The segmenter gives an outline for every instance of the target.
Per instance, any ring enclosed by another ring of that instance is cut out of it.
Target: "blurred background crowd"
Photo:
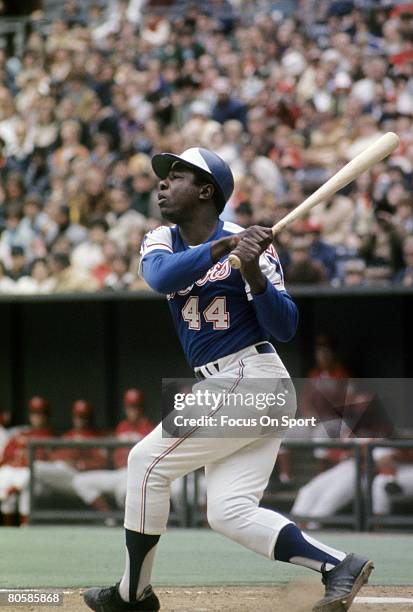
[[[213,149],[231,165],[237,186],[222,216],[245,227],[252,224],[273,225],[354,156],[386,130],[398,132],[402,143],[393,155],[280,235],[277,247],[288,283],[345,286],[399,284],[413,286],[413,4],[389,1],[313,0],[260,1],[212,0],[200,3],[133,0],[92,1],[66,0],[48,17],[47,2],[30,16],[22,54],[16,53],[12,39],[0,35],[0,190],[0,294],[140,289],[146,285],[137,275],[139,249],[144,233],[162,223],[156,203],[157,181],[150,168],[152,154],[166,150],[178,153],[195,144]]]

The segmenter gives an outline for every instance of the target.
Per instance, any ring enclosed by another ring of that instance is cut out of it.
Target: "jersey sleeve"
[[[145,235],[140,248],[138,272],[139,276],[143,277],[143,272],[142,263],[145,256],[156,251],[161,251],[167,253],[173,253],[172,240],[172,235],[169,227],[165,226],[161,226],[145,234]]]
[[[213,264],[211,250],[211,241],[180,252],[174,252],[172,245],[172,235],[169,228],[161,227],[146,235],[141,250],[141,256],[139,268],[139,273],[152,289],[162,294],[169,294],[184,289],[195,282],[206,273]]]
[[[259,263],[261,270],[273,287],[279,291],[285,291],[284,281],[284,277],[280,261],[273,245],[270,245],[260,257]],[[245,287],[247,295],[247,299],[250,301],[253,299],[251,293],[248,283],[245,283]]]
[[[141,259],[153,251],[158,250],[165,251],[171,253],[173,252],[172,243],[172,235],[169,227],[165,226],[161,226],[147,233],[144,237],[141,247],[140,253]]]
[[[258,294],[252,295],[249,285],[245,282],[245,288],[247,295],[247,299],[252,302],[260,325],[266,332],[279,341],[287,342],[295,335],[298,323],[298,312],[297,308],[289,294],[285,291],[283,273],[279,259],[274,247],[271,244],[261,256],[259,262],[261,270],[267,280],[266,288],[262,293]]]

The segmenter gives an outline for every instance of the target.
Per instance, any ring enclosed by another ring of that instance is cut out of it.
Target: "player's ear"
[[[201,186],[199,192],[199,198],[202,200],[209,200],[213,199],[215,190],[214,185],[210,183],[206,183]]]

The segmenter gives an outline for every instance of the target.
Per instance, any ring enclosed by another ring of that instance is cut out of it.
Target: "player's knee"
[[[139,487],[145,479],[149,487],[168,486],[169,482],[165,474],[164,475],[163,465],[153,461],[153,457],[148,452],[145,445],[138,443],[131,450],[128,456],[127,483],[127,489]]]
[[[9,514],[15,512],[17,508],[17,496],[15,495],[9,495],[7,498],[2,501],[0,505],[0,509],[3,514]]]
[[[72,485],[73,489],[78,496],[82,499],[84,498],[86,493],[91,490],[90,484],[86,483],[85,481],[84,474],[79,474],[74,477],[72,481]]]
[[[207,510],[207,520],[211,528],[212,529],[217,532],[222,532],[225,530],[224,523],[225,525],[225,520],[222,512],[222,508],[217,505],[211,504],[213,505],[208,505]]]
[[[239,517],[247,515],[254,506],[249,502],[241,498],[236,498],[232,499],[229,499],[213,501],[208,501],[207,512],[207,519],[210,526],[213,530],[220,533],[229,534],[233,529],[237,529],[237,522]]]
[[[138,443],[133,447],[129,453],[128,458],[128,470],[135,472],[136,470],[140,470],[140,467],[147,464],[147,460],[146,451],[144,448],[144,446]]]

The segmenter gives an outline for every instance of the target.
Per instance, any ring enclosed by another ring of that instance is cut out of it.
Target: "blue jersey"
[[[277,255],[272,245],[260,256],[260,267],[267,279],[267,288],[262,294],[252,295],[249,287],[238,270],[232,269],[226,255],[214,264],[211,258],[211,242],[219,238],[243,231],[243,227],[219,220],[216,231],[204,244],[189,247],[183,240],[177,226],[171,227],[162,226],[145,235],[141,250],[141,268],[144,278],[152,288],[167,295],[169,306],[177,332],[189,364],[193,367],[200,366],[267,339],[272,335],[286,341],[294,334],[297,322],[296,308],[290,297],[285,291],[281,266]]]

